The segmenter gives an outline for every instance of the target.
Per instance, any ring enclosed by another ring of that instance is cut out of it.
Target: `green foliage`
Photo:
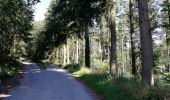
[[[3,67],[8,67],[15,66],[13,62],[17,61],[15,57],[20,56],[22,51],[21,50],[19,43],[21,40],[27,42],[29,39],[29,30],[32,29],[32,25],[31,22],[33,19],[33,6],[36,2],[38,0],[26,0],[28,1],[22,0],[0,0],[0,38],[0,66]]]
[[[0,66],[0,79],[8,79],[15,76],[17,73],[18,69],[21,69],[23,65],[22,64],[21,62],[16,60],[16,59],[13,58],[12,60],[11,56],[9,59],[5,59],[8,60],[8,65],[7,66],[9,67]]]
[[[104,8],[106,0],[70,0],[69,2],[66,0],[59,1],[55,0],[52,0],[50,5],[48,11],[46,19],[45,30],[40,33],[42,33],[38,43],[36,52],[35,57],[36,58],[40,58],[45,57],[44,52],[48,52],[47,54],[51,53],[52,50],[53,52],[54,47],[58,47],[61,45],[66,43],[67,38],[74,36],[81,37],[84,30],[84,28],[85,24],[89,24],[93,23],[92,18],[97,18],[104,10]]]
[[[161,87],[156,87],[155,85],[155,87],[151,89],[150,94],[149,92],[148,100],[169,100],[170,98],[170,87],[169,86]]]
[[[82,66],[84,66],[84,56],[82,55],[80,55],[79,60],[79,64]]]
[[[170,85],[170,73],[166,72],[168,73],[164,73],[161,75],[159,76],[162,76],[160,80],[161,82],[162,80],[162,84]]]
[[[160,67],[162,63],[160,57],[161,59],[162,54],[161,56],[162,52],[161,54],[161,48],[160,48],[157,46],[155,46],[155,48],[153,52],[155,52],[153,54],[154,62],[154,66],[152,66],[156,69],[159,65]]]
[[[14,68],[10,69],[6,70],[8,69],[1,69],[0,75],[0,79],[8,79],[16,75],[17,73],[16,69]]]
[[[105,72],[109,73],[109,66],[108,68],[109,64],[108,61],[104,60],[106,61],[96,60],[98,59],[93,59],[92,66],[94,67],[91,69],[95,69],[95,71],[99,72],[97,73],[101,73]]]
[[[80,70],[80,68],[81,68],[79,64],[70,64],[63,67],[63,68],[67,70],[72,73],[73,73]]]
[[[22,42],[28,42],[29,40],[29,30],[32,29],[33,11],[34,11],[33,6],[39,1],[37,0],[0,0],[0,66],[2,70],[1,71],[1,78],[15,75],[19,66],[20,68],[19,56],[24,55],[24,51],[22,47],[24,43]]]
[[[25,48],[27,55],[26,53],[27,57],[32,58],[33,58],[36,52],[37,48],[38,45],[41,40],[40,39],[42,38],[41,33],[42,30],[43,32],[44,24],[45,24],[44,21],[38,21],[33,23],[33,28],[30,32],[31,34],[30,38],[31,38],[30,42],[26,45],[28,46],[25,46]]]
[[[170,20],[169,18],[170,14],[170,4],[169,0],[163,0],[163,2],[161,6],[162,8],[163,24],[163,27],[168,30],[169,30],[170,24],[169,20]],[[170,38],[168,33],[168,38],[167,42],[169,43],[169,38]]]

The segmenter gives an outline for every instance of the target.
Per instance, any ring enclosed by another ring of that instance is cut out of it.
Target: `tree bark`
[[[117,50],[116,45],[116,24],[115,19],[116,13],[115,15],[115,10],[116,9],[112,8],[109,10],[111,11],[110,14],[110,23],[111,37],[111,41],[110,56],[110,73],[112,76],[116,76],[117,74],[118,69],[117,66],[117,56],[116,51],[117,53],[116,48]]]
[[[169,0],[167,0],[168,6],[168,12],[169,24],[169,29],[170,27],[170,4]]]
[[[63,59],[64,57],[63,61],[64,59],[63,64],[65,67],[66,63],[66,45],[64,43],[64,49],[63,47],[64,51],[63,49],[64,54],[63,52]]]
[[[85,26],[85,66],[89,68],[91,67],[90,62],[90,43],[89,34],[88,23],[86,23]]]
[[[139,10],[139,16],[140,32],[141,43],[142,59],[142,82],[147,82],[150,86],[154,85],[153,68],[153,52],[152,37],[150,29],[150,24],[148,10],[148,5],[147,0],[138,0]]]
[[[55,54],[56,57],[57,62],[59,58],[58,57],[58,48],[56,48],[56,56]]]
[[[67,56],[67,64],[71,63],[70,62],[70,51],[69,53],[70,49],[69,51],[70,47],[68,42],[68,38],[67,40],[67,45],[66,46],[67,50],[66,48]]]
[[[133,12],[132,8],[133,4],[132,6],[132,0],[129,0],[129,13],[130,27],[130,31],[131,45],[131,61],[132,69],[132,73],[135,77],[137,74],[136,61],[135,43],[135,34],[133,20]]]
[[[105,50],[104,43],[101,42],[101,61],[103,61],[106,59],[105,55],[106,57]]]
[[[79,41],[77,37],[76,42],[76,62],[78,65],[79,61]]]

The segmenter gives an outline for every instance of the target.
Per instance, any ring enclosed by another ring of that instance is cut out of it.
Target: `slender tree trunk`
[[[67,50],[66,48],[67,56],[67,64],[71,63],[70,62],[70,51],[69,53],[70,49],[69,51],[70,47],[68,42],[68,38],[67,40],[67,45],[66,46]]]
[[[110,54],[111,56],[110,51],[111,51],[110,48],[111,50],[110,46],[110,44],[107,48],[107,59],[109,62],[110,58]],[[110,32],[110,26],[107,30],[107,33],[109,34],[107,34],[109,38],[108,43],[111,43],[111,37],[110,39],[111,35],[110,37],[111,30]],[[109,16],[110,16],[110,15],[109,14]]]
[[[64,45],[64,46],[63,50],[64,48],[63,53],[64,51],[63,56],[64,56],[63,59],[64,60],[63,63],[64,67],[66,64],[66,45]]]
[[[77,37],[76,42],[76,62],[78,65],[79,61],[79,41]]]
[[[124,50],[123,46],[124,46],[123,36],[121,39],[121,48],[120,46],[121,54],[121,68],[122,66],[121,71],[121,75],[124,75],[124,62],[123,60],[124,56],[123,58],[124,53],[123,55]],[[122,33],[123,33],[123,32],[122,31]]]
[[[168,6],[168,12],[169,24],[169,29],[170,27],[170,4],[169,0],[167,0]]]
[[[73,49],[72,56],[72,60],[75,65],[76,62],[76,53],[75,49]],[[75,47],[75,44],[74,45]]]
[[[101,41],[101,61],[104,61],[106,57],[104,56],[106,56],[105,53],[105,48],[103,43]]]
[[[167,29],[166,38],[166,62],[167,62],[165,66],[166,67],[166,71],[169,72],[170,70],[170,66],[169,62],[170,56],[169,44],[169,40],[168,31]]]
[[[71,63],[70,62],[70,49],[69,51],[70,48],[68,44],[67,46],[67,64]]]
[[[138,0],[139,10],[139,16],[140,32],[141,43],[142,59],[142,80],[143,82],[147,82],[150,86],[154,85],[153,68],[153,52],[152,37],[150,29],[150,24],[148,10],[148,5],[147,0]]]
[[[111,11],[110,14],[110,23],[111,37],[111,41],[110,56],[110,73],[112,76],[116,76],[117,74],[118,69],[117,66],[117,56],[116,52],[117,54],[116,47],[116,27],[115,16],[116,18],[115,10],[116,9],[112,8],[109,10]]]
[[[86,23],[85,26],[85,66],[89,68],[91,67],[90,62],[90,43],[89,34],[88,23]]]
[[[137,74],[136,62],[136,58],[135,45],[135,33],[134,29],[133,18],[132,19],[133,15],[132,5],[133,6],[132,4],[132,0],[129,0],[129,12],[130,16],[129,14],[130,26],[130,30],[131,44],[131,60],[132,70],[132,74],[136,76]]]
[[[59,56],[58,52],[59,54],[59,49],[57,47],[56,52],[56,57],[57,63],[59,60]]]
[[[100,33],[100,44],[101,54],[100,52],[101,57],[101,61],[104,61],[106,57],[104,56],[106,56],[105,52],[105,48],[104,37],[104,32],[102,30]],[[102,27],[101,29],[103,29]]]

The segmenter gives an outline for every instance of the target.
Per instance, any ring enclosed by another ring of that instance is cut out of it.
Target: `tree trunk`
[[[135,34],[133,20],[133,12],[132,8],[133,4],[132,6],[132,0],[129,0],[129,13],[130,27],[130,31],[131,45],[131,61],[132,69],[132,73],[135,77],[137,74],[136,61],[135,43]]]
[[[166,71],[169,72],[170,70],[170,65],[169,61],[170,57],[170,51],[169,47],[170,49],[169,45],[169,41],[168,30],[167,28],[166,39],[166,62],[167,62],[165,66],[166,67]]]
[[[77,37],[76,42],[76,62],[78,65],[79,61],[79,41]]]
[[[89,34],[88,23],[86,23],[85,26],[85,66],[89,68],[91,67],[90,62],[90,43]]]
[[[104,44],[102,41],[101,44],[101,61],[103,61],[106,59],[105,55],[106,57]]]
[[[59,60],[59,49],[57,47],[56,52],[56,57],[58,63]]]
[[[67,45],[66,46],[67,50],[66,48],[67,56],[67,64],[71,63],[70,62],[70,51],[69,53],[70,49],[69,51],[70,47],[68,42],[68,38],[67,40]]]
[[[139,16],[140,32],[141,43],[142,59],[142,80],[143,82],[147,82],[150,86],[154,85],[153,68],[153,52],[152,37],[150,29],[150,24],[148,10],[148,5],[147,0],[140,0],[138,1],[139,9]]]
[[[110,23],[111,37],[111,41],[110,56],[110,73],[112,76],[116,76],[117,74],[118,69],[117,66],[117,61],[116,46],[116,27],[115,16],[116,18],[115,9],[113,8],[111,8],[110,17]]]
[[[63,61],[64,59],[63,64],[65,67],[66,63],[66,45],[64,43],[64,48],[62,49],[64,49],[63,53],[64,51],[63,56]]]
[[[168,6],[168,12],[169,24],[169,29],[170,27],[170,4],[169,0],[167,0]]]
[[[120,47],[120,50],[121,50],[121,67],[123,67],[121,68],[122,70],[121,70],[121,75],[124,75],[124,60],[123,59],[124,58],[124,38],[123,37],[121,38],[121,47]],[[123,33],[123,32],[122,32]],[[122,35],[123,35],[123,34]]]

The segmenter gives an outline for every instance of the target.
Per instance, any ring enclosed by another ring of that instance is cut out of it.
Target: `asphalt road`
[[[34,63],[24,62],[25,69],[24,73],[24,77],[25,78],[21,79],[21,84],[18,86],[9,90],[10,91],[8,96],[3,99],[4,100],[94,100],[92,95],[91,94],[87,89],[87,88],[83,86],[80,82],[76,81],[75,78],[70,75],[64,70],[57,68],[56,68],[49,66],[50,67],[46,69],[48,70],[41,71],[37,65],[37,64]]]

